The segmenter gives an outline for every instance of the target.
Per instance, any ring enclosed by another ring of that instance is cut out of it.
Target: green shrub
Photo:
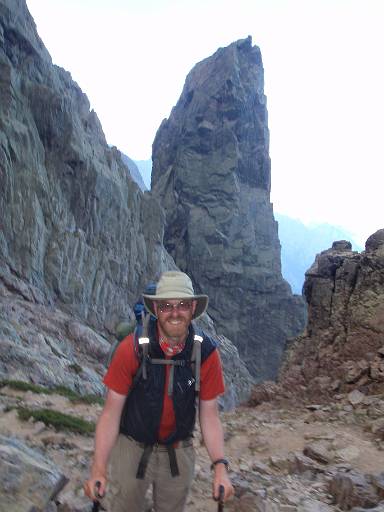
[[[82,395],[78,393],[67,387],[60,385],[53,388],[48,388],[30,383],[22,381],[4,380],[0,382],[0,387],[8,386],[13,389],[23,391],[30,391],[39,394],[58,394],[65,397],[74,402],[77,402],[89,404],[98,404],[103,405],[104,399],[97,395]]]
[[[22,381],[8,380],[4,380],[0,382],[0,388],[7,386],[15,390],[26,391],[32,391],[32,392],[40,394],[45,393],[49,393],[49,390],[41,386],[40,386]]]
[[[95,430],[95,423],[84,420],[81,418],[65,414],[58,411],[47,409],[38,409],[34,410],[22,407],[17,408],[19,418],[24,421],[28,421],[31,417],[35,421],[42,421],[45,425],[53,427],[57,430],[71,431],[79,434],[88,435],[93,434]]]
[[[89,395],[82,395],[77,399],[73,399],[74,402],[80,402],[91,405],[93,404],[104,405],[104,398],[97,395],[91,394],[87,394]]]
[[[65,397],[69,399],[70,400],[77,400],[82,397],[76,392],[72,390],[72,389],[65,386],[59,385],[60,386],[55,386],[51,391],[50,389],[50,393],[55,393]]]
[[[104,401],[102,397],[92,394],[82,395],[64,386],[57,386],[52,390],[58,394],[66,397],[71,401],[75,402],[79,402],[89,404],[98,404],[103,405]]]

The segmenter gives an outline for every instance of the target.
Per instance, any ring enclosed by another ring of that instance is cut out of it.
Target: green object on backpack
[[[118,342],[120,342],[126,337],[133,332],[134,332],[136,326],[136,322],[130,322],[124,321],[119,323],[116,327],[116,337]]]

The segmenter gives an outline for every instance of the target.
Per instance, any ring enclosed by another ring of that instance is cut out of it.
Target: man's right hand
[[[125,403],[126,396],[117,393],[109,389],[106,399],[103,410],[96,426],[95,443],[95,452],[93,461],[90,472],[90,477],[84,484],[84,492],[91,500],[96,501],[101,499],[106,493],[107,479],[107,471],[109,456],[118,436],[121,413]],[[100,482],[100,488],[96,487],[96,482]]]
[[[97,501],[103,498],[106,492],[107,479],[101,475],[96,477],[92,477],[84,483],[84,491],[86,495],[93,501]]]

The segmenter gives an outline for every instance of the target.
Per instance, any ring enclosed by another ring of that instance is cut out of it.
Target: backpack
[[[149,358],[149,344],[150,340],[148,334],[150,321],[155,321],[157,320],[148,313],[142,317],[142,322],[136,326],[135,333],[135,352],[140,363],[139,369],[136,374],[133,380],[133,388],[141,376],[145,381],[147,378],[147,362],[155,364],[171,365],[168,386],[168,395],[172,397],[174,371],[174,367],[179,364],[185,364],[185,361],[181,360]],[[203,333],[194,326],[194,332],[193,347],[190,362],[193,373],[194,372],[196,397],[197,401],[200,389],[201,346],[203,341]]]
[[[135,332],[135,338],[137,332],[141,332],[144,318],[151,315],[146,311],[143,301],[142,297],[140,297],[133,307],[135,318],[134,322],[121,321],[116,327],[116,339],[113,343],[108,353],[106,361],[106,366],[108,369],[113,358],[115,352],[118,346],[123,339],[133,332]],[[144,291],[145,294],[150,295],[156,295],[156,284],[150,281],[147,285]]]

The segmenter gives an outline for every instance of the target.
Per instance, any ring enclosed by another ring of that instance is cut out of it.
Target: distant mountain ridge
[[[129,170],[131,176],[143,192],[144,191],[148,189],[145,184],[142,177],[142,174],[139,169],[135,162],[133,160],[123,153],[121,153],[122,160],[127,166]]]
[[[151,190],[151,183],[152,163],[152,159],[150,158],[146,160],[133,160],[136,165],[141,175],[143,181],[147,190]]]
[[[282,274],[291,286],[294,293],[301,294],[304,282],[305,273],[311,266],[315,260],[315,256],[328,247],[332,246],[333,241],[338,240],[347,240],[351,242],[353,250],[362,251],[362,247],[356,244],[349,232],[340,227],[333,226],[327,223],[307,226],[299,220],[275,212],[274,216],[278,224],[278,230],[281,247]]]

